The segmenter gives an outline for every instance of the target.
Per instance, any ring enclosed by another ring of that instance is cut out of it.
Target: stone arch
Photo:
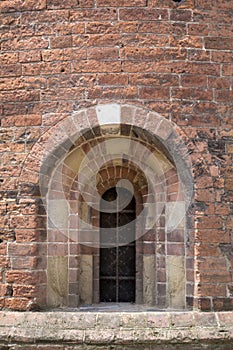
[[[75,241],[76,237],[70,235],[71,231],[77,229],[77,222],[69,212],[67,205],[67,196],[75,195],[74,186],[79,184],[76,166],[82,162],[88,152],[94,147],[100,147],[102,141],[108,139],[113,140],[119,137],[125,140],[133,140],[144,147],[146,145],[149,152],[156,155],[157,163],[146,154],[144,162],[156,172],[157,167],[161,167],[164,184],[166,184],[166,198],[162,198],[163,208],[160,214],[160,223],[155,234],[153,224],[145,233],[146,237],[145,242],[150,242],[151,236],[157,237],[153,242],[159,251],[157,261],[154,260],[154,254],[145,254],[144,263],[144,279],[151,275],[153,268],[157,271],[147,296],[143,296],[139,299],[162,308],[170,307],[175,308],[186,308],[188,298],[193,299],[193,281],[189,280],[185,281],[185,226],[184,219],[192,194],[193,187],[192,170],[187,150],[176,126],[166,119],[154,112],[131,105],[121,105],[112,103],[98,106],[76,112],[68,118],[64,119],[43,135],[31,151],[25,162],[20,181],[21,198],[33,197],[32,188],[38,194],[40,189],[40,199],[46,205],[48,199],[60,200],[59,207],[48,208],[54,213],[48,215],[46,226],[48,233],[48,239],[45,243],[41,243],[41,249],[44,255],[41,271],[47,271],[50,281],[48,286],[45,274],[41,280],[41,285],[49,296],[46,300],[38,296],[39,304],[74,306],[79,305],[78,281],[80,277],[80,270],[91,264],[89,271],[84,271],[82,279],[86,280],[94,270],[94,260],[91,254],[78,254],[84,259],[80,262],[76,258],[79,248]],[[58,221],[58,229],[67,230],[62,236],[50,222],[51,215]],[[90,281],[88,301],[97,301],[97,297],[92,293],[94,280]],[[44,229],[44,217],[36,215],[35,220],[37,228]],[[114,168],[116,173],[117,165],[111,163],[106,167],[107,177],[111,174],[110,169]],[[155,215],[150,212],[150,205],[147,205],[146,221],[150,219]],[[105,178],[102,185],[102,190],[110,185],[111,179]],[[158,173],[158,192],[163,191]],[[76,205],[76,198],[71,197],[71,207]],[[58,216],[62,210],[65,219]],[[132,149],[132,154],[135,158],[137,154]],[[177,284],[182,284],[181,289],[177,288]],[[141,193],[141,198],[149,194]],[[140,205],[146,206],[142,199]],[[136,185],[140,189],[139,179]],[[108,160],[106,155],[105,164]],[[181,273],[176,276],[180,269]]]

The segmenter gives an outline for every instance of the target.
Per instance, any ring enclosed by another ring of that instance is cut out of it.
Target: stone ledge
[[[59,344],[114,345],[133,344],[137,345],[142,344],[180,344],[184,343],[195,344],[223,342],[229,343],[233,341],[233,312],[213,312],[209,313],[193,312],[101,312],[66,312],[62,311],[48,312],[16,312],[2,311],[0,314],[0,343],[6,343],[10,344],[14,343]]]

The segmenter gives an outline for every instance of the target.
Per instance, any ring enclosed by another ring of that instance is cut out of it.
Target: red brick
[[[0,64],[3,65],[13,64],[18,62],[18,53],[16,52],[2,52],[4,53],[0,53]]]
[[[2,119],[2,126],[8,127],[6,126],[28,126],[35,125],[33,126],[40,125],[41,125],[42,121],[42,119],[41,115],[20,115],[18,116],[6,117]]]
[[[223,89],[230,89],[230,79],[228,78],[212,77],[208,77],[208,85],[210,88]]]
[[[194,75],[182,75],[181,78],[181,85],[185,87],[207,87],[207,78],[206,76]]]
[[[139,93],[141,98],[145,99],[162,100],[166,100],[169,96],[170,95],[169,88],[163,87],[164,88],[148,87],[144,87],[140,88],[140,93]]]
[[[200,36],[200,32],[202,36],[205,35],[207,36],[209,33],[209,24],[207,23],[203,24],[197,23],[188,23],[188,35],[195,35]]]
[[[104,61],[113,60],[117,60],[119,56],[119,50],[116,48],[109,48],[105,47],[107,48],[88,48],[87,53],[88,60],[89,59],[100,60]]]
[[[209,243],[210,241],[207,243],[199,241],[198,245],[197,252],[196,251],[197,256],[204,257],[218,257],[219,255],[219,242],[217,243]]]
[[[102,62],[94,60],[87,60],[89,61],[84,61],[76,62],[72,63],[72,73],[95,73],[93,72],[100,73],[110,73],[121,72],[121,66],[120,62]]]
[[[213,270],[209,273],[205,272],[201,272],[200,277],[200,282],[203,283],[210,283],[214,281],[215,281],[216,285],[218,283],[231,282],[231,276],[230,272],[225,271],[225,273],[221,272],[223,271],[215,270]]]
[[[101,18],[102,21],[107,20],[108,20],[112,21],[117,20],[117,13],[116,9],[84,9],[86,10],[82,10],[70,11],[70,20],[73,21],[93,21],[98,20]]]
[[[80,7],[79,0],[66,0],[65,2],[62,0],[47,0],[47,8],[50,9],[71,9],[76,7]]]
[[[16,242],[21,243],[36,242],[40,242],[45,240],[46,238],[46,234],[44,231],[33,229],[29,229],[25,228],[25,229],[16,228],[15,232],[16,236]]]
[[[173,9],[175,10],[171,10],[170,15],[170,20],[175,21],[191,21],[192,17],[192,12],[191,10],[187,10],[177,9],[179,10]]]
[[[189,61],[210,62],[211,60],[211,52],[207,50],[193,49],[189,49],[188,52],[188,59]]]
[[[100,74],[102,73],[98,74],[98,84],[101,85],[128,85],[128,81],[129,79],[127,74],[107,74]]]
[[[5,303],[5,307],[9,309],[23,311],[30,309],[30,299],[24,298],[6,298]]]
[[[72,45],[72,37],[67,35],[65,36],[61,36],[51,37],[50,40],[50,45],[51,49],[58,48],[64,48],[71,47]]]
[[[23,285],[15,285],[13,291],[13,297],[20,297],[22,298],[27,297],[25,298],[32,297],[36,297],[37,295],[37,291],[35,287],[36,286],[30,285],[27,286]]]
[[[0,11],[0,22],[3,26],[14,25],[19,25],[20,23],[21,13],[17,12],[9,13],[1,13]]]
[[[149,0],[148,5],[149,3],[149,7],[154,7],[158,8],[159,7],[172,9],[170,8],[179,8],[183,9],[187,8],[189,9],[194,7],[194,0],[186,0],[179,2],[175,2],[171,0],[164,0],[161,4],[161,1],[159,0]]]
[[[41,55],[40,51],[33,50],[31,51],[23,52],[19,52],[19,62],[37,62],[41,61]]]
[[[212,90],[204,89],[198,89],[192,88],[194,89],[188,88],[174,88],[172,91],[172,96],[174,99],[178,99],[195,100],[201,100],[212,101],[213,97],[213,92]]]
[[[132,4],[130,3],[126,0],[97,0],[97,7],[132,7]],[[133,4],[134,7],[142,7],[146,6],[146,0],[135,0]]]
[[[197,222],[196,224],[198,229],[208,229],[212,228],[215,229],[219,229],[223,227],[223,221],[221,217],[216,216],[210,217],[212,216],[207,217],[203,216],[204,217],[199,217],[197,218]]]
[[[147,9],[149,8],[141,9],[134,9],[130,8],[132,9],[121,9],[119,10],[119,14],[120,20],[132,21],[139,20],[143,21],[154,20],[163,20],[163,21],[168,19],[168,11],[164,9]]]
[[[202,284],[202,283],[198,285],[199,296],[200,295],[204,297],[210,296],[208,297],[217,296],[226,296],[226,288],[224,284],[220,285],[214,284],[215,283]]]
[[[211,57],[213,62],[230,63],[232,63],[233,61],[233,56],[231,52],[223,51],[211,51]],[[230,66],[232,66],[231,64]]]
[[[207,257],[209,258],[202,258],[201,261],[197,261],[198,266],[198,270],[202,271],[211,271],[215,270],[226,271],[227,269],[226,259],[224,257],[216,258],[211,258]]]
[[[0,284],[0,297],[7,296],[9,296],[12,292],[12,287],[8,284]]]
[[[168,22],[164,22],[151,20],[150,21],[144,22],[139,22],[138,25],[138,32],[146,33],[161,34],[168,34],[172,33],[173,29],[172,25]]]
[[[201,49],[203,45],[201,37],[197,37],[183,36],[182,37],[178,36],[172,36],[170,40],[171,44],[171,46],[175,46],[186,48],[197,48]]]
[[[46,8],[46,0],[42,0],[38,1],[34,0],[16,0],[12,1],[10,0],[6,0],[0,3],[0,12],[4,13],[5,12],[9,12],[14,11],[12,12],[21,11],[34,11],[41,10]]]
[[[19,76],[21,75],[21,65],[19,64],[4,64],[2,65],[1,66],[0,77]]]
[[[59,91],[55,90],[44,90],[41,95],[41,99],[44,100],[50,101],[65,100],[69,99],[72,100],[73,98],[78,99],[83,99],[85,93],[85,89],[81,87],[82,88],[78,87],[76,88],[72,88],[60,89]]]
[[[15,102],[20,101],[24,102],[35,101],[37,100],[38,102],[40,99],[40,93],[36,91],[20,91],[14,92],[2,91],[0,94],[0,98],[2,101],[3,102]]]
[[[87,56],[86,51],[85,49],[79,48],[67,48],[63,49],[58,49],[48,50],[42,51],[42,57],[43,61],[47,62],[58,61],[67,61],[71,60],[73,61],[77,61],[81,59],[86,59]]]
[[[11,264],[12,270],[21,270],[30,269],[28,270],[34,269],[38,267],[38,262],[39,258],[35,257],[25,256],[21,257],[15,257],[11,258]]]
[[[137,22],[114,22],[108,21],[102,22],[96,21],[86,22],[86,34],[108,34],[113,33],[117,34],[122,33],[134,33],[136,32],[138,27]]]
[[[148,73],[142,74],[144,73],[140,74],[130,74],[129,77],[129,81],[131,85],[142,85],[149,86],[147,85],[156,86],[178,86],[179,84],[179,78],[177,75],[173,74],[162,74]]]
[[[11,271],[7,271],[6,274],[6,279],[7,283],[12,283],[24,285],[32,284],[33,285],[37,285],[42,283],[46,283],[46,273],[42,271],[24,271],[20,270],[18,271],[14,270]]]
[[[133,60],[142,61],[147,60],[158,61],[164,57],[164,50],[159,48],[139,48],[129,47],[125,49],[122,49],[120,53],[122,58],[128,60]]]
[[[10,224],[12,228],[24,228],[31,229],[38,228],[36,229],[43,228],[44,224],[44,218],[38,216],[36,217],[32,215],[27,215],[29,216],[20,217],[22,216],[12,216],[11,220],[11,224]]]
[[[216,94],[215,97],[217,102],[225,102],[231,104],[232,102],[233,95],[233,91],[232,90],[228,90],[224,89],[226,90],[216,90]]]
[[[101,96],[103,97],[101,98],[116,98],[114,99],[123,98],[137,98],[138,94],[138,91],[136,87],[132,87],[130,86],[128,87],[109,87],[108,89],[102,88],[96,88],[92,90],[89,94],[89,97],[92,98],[97,98]]]
[[[23,244],[13,243],[9,243],[8,248],[8,252],[9,256],[32,256],[37,255],[37,253],[38,249],[36,244]]]
[[[159,35],[159,36],[153,33],[147,33],[133,34],[129,33],[124,35],[121,41],[124,47],[128,46],[129,50],[134,50],[132,49],[138,50],[139,53],[143,54],[143,49],[139,48],[144,46],[145,53],[147,50],[147,56],[149,52],[149,49],[145,49],[145,47],[149,47],[151,51],[152,54],[156,52],[159,56],[159,52],[163,50],[156,50],[156,47],[160,47],[169,46],[169,36],[165,35]],[[166,51],[168,50],[167,48]]]
[[[232,64],[228,64],[230,65],[224,65],[222,66],[222,70],[223,76],[232,76],[233,74],[233,69]]]
[[[2,50],[5,51],[12,51],[12,48],[14,48],[14,50],[24,50],[22,51],[29,49],[29,50],[34,49],[43,49],[48,48],[49,42],[48,44],[48,39],[41,37],[33,37],[29,38],[19,38],[11,40],[6,40],[8,41],[3,42],[2,46]]]
[[[207,49],[224,50],[233,50],[233,45],[232,40],[231,38],[213,37],[206,37],[205,40],[205,48]]]
[[[34,24],[43,23],[47,23],[64,21],[68,21],[69,17],[69,11],[67,10],[56,10],[52,11],[48,10],[49,11],[39,11],[34,13],[30,11],[21,14],[21,24],[36,23]]]

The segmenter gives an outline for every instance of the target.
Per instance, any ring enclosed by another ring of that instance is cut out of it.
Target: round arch
[[[83,287],[93,274],[95,261],[87,243],[84,248],[77,245],[80,234],[78,230],[83,223],[74,218],[80,210],[74,188],[75,182],[80,191],[80,181],[83,185],[82,190],[86,195],[86,200],[94,204],[93,191],[88,189],[88,181],[91,175],[98,173],[102,190],[111,184],[112,171],[120,174],[118,179],[135,179],[134,183],[138,189],[142,187],[140,173],[128,165],[134,163],[145,171],[150,185],[160,194],[155,198],[155,192],[144,192],[144,200],[140,204],[145,210],[141,219],[144,225],[144,230],[139,238],[146,236],[143,242],[151,242],[149,236],[154,236],[153,245],[157,248],[157,253],[143,253],[141,272],[142,278],[140,299],[142,303],[154,305],[160,308],[185,308],[189,306],[186,300],[191,300],[193,295],[193,280],[186,278],[186,227],[185,218],[192,196],[193,187],[192,166],[185,143],[177,126],[157,113],[136,106],[111,103],[96,106],[76,112],[60,122],[43,135],[31,151],[25,162],[20,181],[21,198],[33,196],[30,186],[39,186],[41,200],[45,204],[47,211],[46,225],[47,235],[44,264],[48,279],[44,280],[47,298],[37,302],[53,306],[78,306],[80,302],[80,295],[86,295],[85,304],[98,300],[92,278],[87,289]],[[84,214],[92,221],[94,216],[85,209]],[[98,232],[98,227],[92,226],[92,235]],[[103,160],[96,162],[96,154],[100,154]],[[146,281],[152,273],[153,277],[146,286]],[[153,217],[155,210],[159,211],[154,221]],[[29,184],[28,189],[25,190],[25,184]],[[83,172],[80,177],[80,165]],[[91,228],[85,227],[86,233]],[[156,203],[161,203],[161,209]],[[143,161],[138,162],[141,156]]]

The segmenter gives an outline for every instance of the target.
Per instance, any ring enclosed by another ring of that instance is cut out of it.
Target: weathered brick
[[[92,89],[92,90],[89,94],[89,98],[99,98],[100,96],[103,98],[116,98],[114,99],[122,98],[126,98],[124,97],[131,98],[136,98],[138,94],[138,92],[137,88],[128,86],[130,87],[122,87],[124,88],[118,87],[114,87],[104,88],[99,87]]]
[[[5,12],[28,11],[36,11],[41,10],[46,8],[46,0],[34,1],[36,0],[25,0],[27,1],[20,0],[10,1],[12,0],[7,0],[0,3],[0,10],[3,14]]]
[[[67,35],[65,36],[61,36],[51,37],[50,40],[50,45],[51,49],[58,48],[64,48],[71,47],[72,45],[72,37]]]
[[[86,49],[80,48],[66,48],[64,49],[55,49],[48,51],[42,51],[42,57],[43,61],[47,61],[51,62],[56,61],[78,61],[82,59],[86,59],[87,57]]]
[[[3,64],[2,66],[1,64],[1,69],[0,76],[3,77],[16,76],[20,76],[21,74],[21,65],[19,64]]]
[[[57,10],[51,11],[47,10],[49,11],[43,11],[33,12],[29,11],[29,12],[22,13],[21,18],[21,23],[24,24],[32,23],[32,22],[36,24],[39,23],[49,23],[63,21],[68,21],[69,17],[69,11],[67,10]]]
[[[163,20],[163,21],[168,19],[168,10],[162,9],[149,9],[147,8],[143,9],[139,9],[136,8],[132,9],[121,9],[119,10],[119,14],[120,20],[134,21],[137,20],[145,21],[152,20]]]
[[[42,283],[46,283],[46,275],[44,271],[31,271],[13,270],[11,271],[7,271],[6,275],[6,279],[7,283],[12,283],[24,285],[30,285],[30,284],[34,285]]]
[[[11,256],[32,256],[37,255],[37,245],[35,244],[23,244],[13,243],[9,243],[8,248],[8,255]]]
[[[231,90],[226,89],[222,89],[220,90],[216,90],[216,101],[220,102],[224,102],[227,103],[232,104],[233,91]]]
[[[71,9],[76,7],[80,7],[79,0],[74,0],[76,1],[70,0],[69,0],[65,2],[61,0],[47,0],[47,8],[50,9],[63,9],[61,8],[67,9]]]
[[[117,11],[114,9],[95,9],[91,8],[93,9],[86,9],[82,10],[70,11],[70,17],[71,21],[90,21],[97,20],[101,18],[102,22],[104,20],[117,20]]]
[[[72,63],[72,73],[99,73],[97,72],[103,73],[107,72],[112,73],[117,72],[121,72],[121,66],[120,62],[102,62],[95,60],[87,60],[89,61],[84,61],[76,62]]]
[[[132,5],[131,3],[130,3],[126,0],[97,0],[97,7],[131,7]],[[136,0],[133,5],[134,7],[142,7],[146,6],[146,0]]]
[[[17,93],[5,91],[2,91],[0,94],[0,98],[2,101],[3,102],[15,102],[20,101],[24,102],[35,101],[35,100],[39,101],[40,99],[40,93],[36,91],[22,91],[18,90]]]
[[[212,37],[206,37],[205,40],[205,48],[207,49],[224,50],[232,50],[233,48],[233,44],[231,39],[230,38]]]
[[[221,217],[213,217],[209,216],[211,217],[198,217],[197,222],[197,228],[202,229],[207,229],[211,228],[215,229],[219,229],[223,227],[223,222]]]
[[[49,42],[48,44],[48,39],[41,37],[32,37],[28,38],[16,38],[12,40],[8,40],[4,42],[3,42],[1,47],[3,51],[8,51],[12,50],[13,47],[14,49],[15,50],[22,50],[24,51],[28,49],[30,50],[33,49],[43,49],[48,48]]]
[[[37,62],[41,61],[41,54],[39,50],[38,51],[36,50],[31,50],[33,51],[19,52],[19,62]]]
[[[144,99],[162,100],[166,100],[169,95],[169,89],[165,87],[161,88],[151,87],[142,87],[140,90],[140,97]]]
[[[14,310],[24,311],[29,309],[30,311],[30,299],[21,297],[22,298],[16,298],[12,297],[14,298],[6,298],[5,303],[6,308]]]
[[[109,48],[105,47],[107,48],[88,48],[87,53],[88,60],[89,59],[106,61],[111,60],[117,60],[119,56],[119,50],[116,48]]]
[[[139,48],[129,47],[125,49],[122,49],[121,52],[121,56],[123,59],[130,60],[144,61],[145,60],[159,61],[159,60],[164,58],[164,50],[159,48],[152,48],[154,49],[148,48]]]
[[[6,65],[10,64],[13,64],[18,62],[18,53],[16,52],[12,53],[14,52],[4,52],[0,54],[0,61],[1,65],[8,64]]]
[[[140,48],[143,47],[145,52],[147,51],[147,56],[148,54],[148,49],[145,47],[150,47],[151,51],[152,52],[156,51],[156,47],[160,47],[169,46],[169,36],[167,35],[157,35],[153,33],[149,33],[143,34],[145,33],[136,34],[126,33],[121,40],[122,45],[123,47],[127,47],[128,45],[129,50],[135,49],[135,45],[136,46],[138,50],[142,55],[143,57],[143,49]],[[157,51],[158,57],[160,52],[158,49]],[[167,52],[168,48],[166,51]]]
[[[41,115],[17,115],[19,116],[6,117],[2,119],[2,126],[8,127],[6,126],[22,126],[33,125],[38,126],[36,125],[41,125],[42,119]]]
[[[188,10],[178,9],[172,9],[170,13],[170,20],[175,21],[191,21],[192,19],[192,11],[187,9]]]
[[[127,74],[122,74],[118,73],[114,74],[107,74],[101,73],[99,74],[98,75],[98,81],[99,85],[111,85],[109,86],[116,85],[124,85],[122,86],[128,85],[128,81],[129,79]]]

